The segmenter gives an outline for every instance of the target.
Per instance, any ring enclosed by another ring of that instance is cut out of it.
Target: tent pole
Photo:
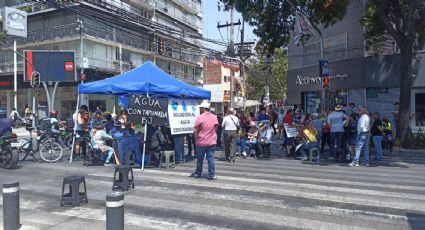
[[[78,119],[78,109],[80,100],[80,96],[79,92],[77,92],[77,97],[76,110],[75,115],[76,113],[76,120],[74,120],[73,138],[72,143],[71,154],[70,159],[70,163],[72,163],[73,159],[73,155],[75,142],[76,130]],[[77,90],[78,91],[78,87]]]
[[[145,122],[144,133],[143,151],[142,158],[142,171],[144,171],[144,167],[145,157],[146,148],[147,132],[147,122]]]

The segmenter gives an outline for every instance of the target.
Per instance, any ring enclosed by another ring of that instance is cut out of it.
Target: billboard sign
[[[27,13],[28,12],[9,7],[5,7],[4,10],[4,15],[3,30],[6,31],[6,34],[26,38],[27,36]]]
[[[46,50],[41,50],[37,51],[31,50],[25,50],[24,55],[27,60],[24,60],[24,81],[31,81],[32,72],[36,71],[40,73],[40,82],[46,82],[50,81],[55,82],[73,82],[77,81],[75,54],[75,51],[68,51]]]

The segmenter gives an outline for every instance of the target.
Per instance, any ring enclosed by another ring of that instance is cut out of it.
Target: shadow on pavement
[[[421,230],[425,229],[425,214],[421,213],[407,213],[406,216],[408,217],[408,221],[411,229],[414,230]]]

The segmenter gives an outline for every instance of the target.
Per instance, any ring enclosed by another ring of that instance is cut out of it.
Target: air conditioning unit
[[[167,8],[163,8],[163,10],[166,14],[168,11],[168,9]]]

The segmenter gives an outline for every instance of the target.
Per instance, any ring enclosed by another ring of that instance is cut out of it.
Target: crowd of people
[[[160,152],[166,150],[174,150],[177,164],[183,163],[196,157],[197,161],[197,169],[193,176],[201,175],[203,155],[206,155],[210,166],[209,170],[210,177],[214,179],[214,168],[213,155],[216,148],[224,148],[225,160],[231,163],[235,163],[238,155],[243,158],[251,157],[259,159],[271,157],[270,147],[273,142],[279,143],[281,153],[292,159],[299,157],[303,160],[309,160],[311,149],[317,149],[315,160],[318,161],[328,146],[330,157],[338,161],[350,161],[349,166],[358,166],[361,151],[364,155],[363,165],[369,166],[369,141],[373,142],[375,158],[378,162],[383,160],[382,151],[383,147],[393,150],[394,125],[397,120],[391,120],[377,112],[370,113],[366,108],[351,103],[347,106],[338,105],[329,113],[320,113],[304,114],[300,106],[277,108],[270,106],[260,107],[259,111],[245,112],[239,109],[227,108],[225,114],[215,114],[206,100],[200,106],[201,114],[196,121],[194,134],[172,135],[169,125],[151,126],[147,143],[147,151],[152,159],[151,164],[155,166],[159,165],[161,156]],[[98,107],[94,113],[90,114],[86,105],[82,105],[67,122],[67,126],[76,130],[74,159],[78,161],[82,156],[86,156],[87,142],[102,153],[105,165],[111,165],[115,151],[111,144],[114,132],[126,132],[134,135],[134,124],[128,120],[128,113],[124,108],[118,116],[102,112]],[[48,119],[50,129],[54,132],[65,126],[58,118],[58,111],[51,111]],[[10,115],[10,120],[15,121],[21,116],[14,109]],[[27,107],[24,113],[26,117],[31,115],[31,108]],[[395,108],[394,117],[397,118],[398,103],[394,103]],[[58,134],[58,143],[63,142]],[[185,142],[187,146],[187,153],[185,153]]]
[[[381,116],[379,112],[370,112],[364,107],[351,103],[347,106],[337,105],[332,112],[319,114],[318,113],[306,114],[297,106],[286,109],[280,109],[270,106],[261,108],[258,113],[252,112],[246,114],[239,110],[229,108],[223,116],[218,114],[217,138],[216,142],[219,149],[223,142],[226,160],[235,164],[236,156],[260,158],[270,158],[270,145],[275,141],[280,144],[282,153],[292,159],[299,157],[303,160],[310,160],[310,150],[317,149],[314,160],[319,161],[327,146],[329,150],[329,157],[338,162],[350,162],[350,166],[359,166],[360,151],[364,154],[362,165],[370,166],[369,157],[369,142],[373,143],[375,155],[375,161],[379,162],[383,160],[383,147],[387,148],[392,152],[395,120],[390,121],[389,117]],[[291,128],[296,131],[296,136],[286,132]],[[394,119],[397,115],[398,103],[395,103]]]

